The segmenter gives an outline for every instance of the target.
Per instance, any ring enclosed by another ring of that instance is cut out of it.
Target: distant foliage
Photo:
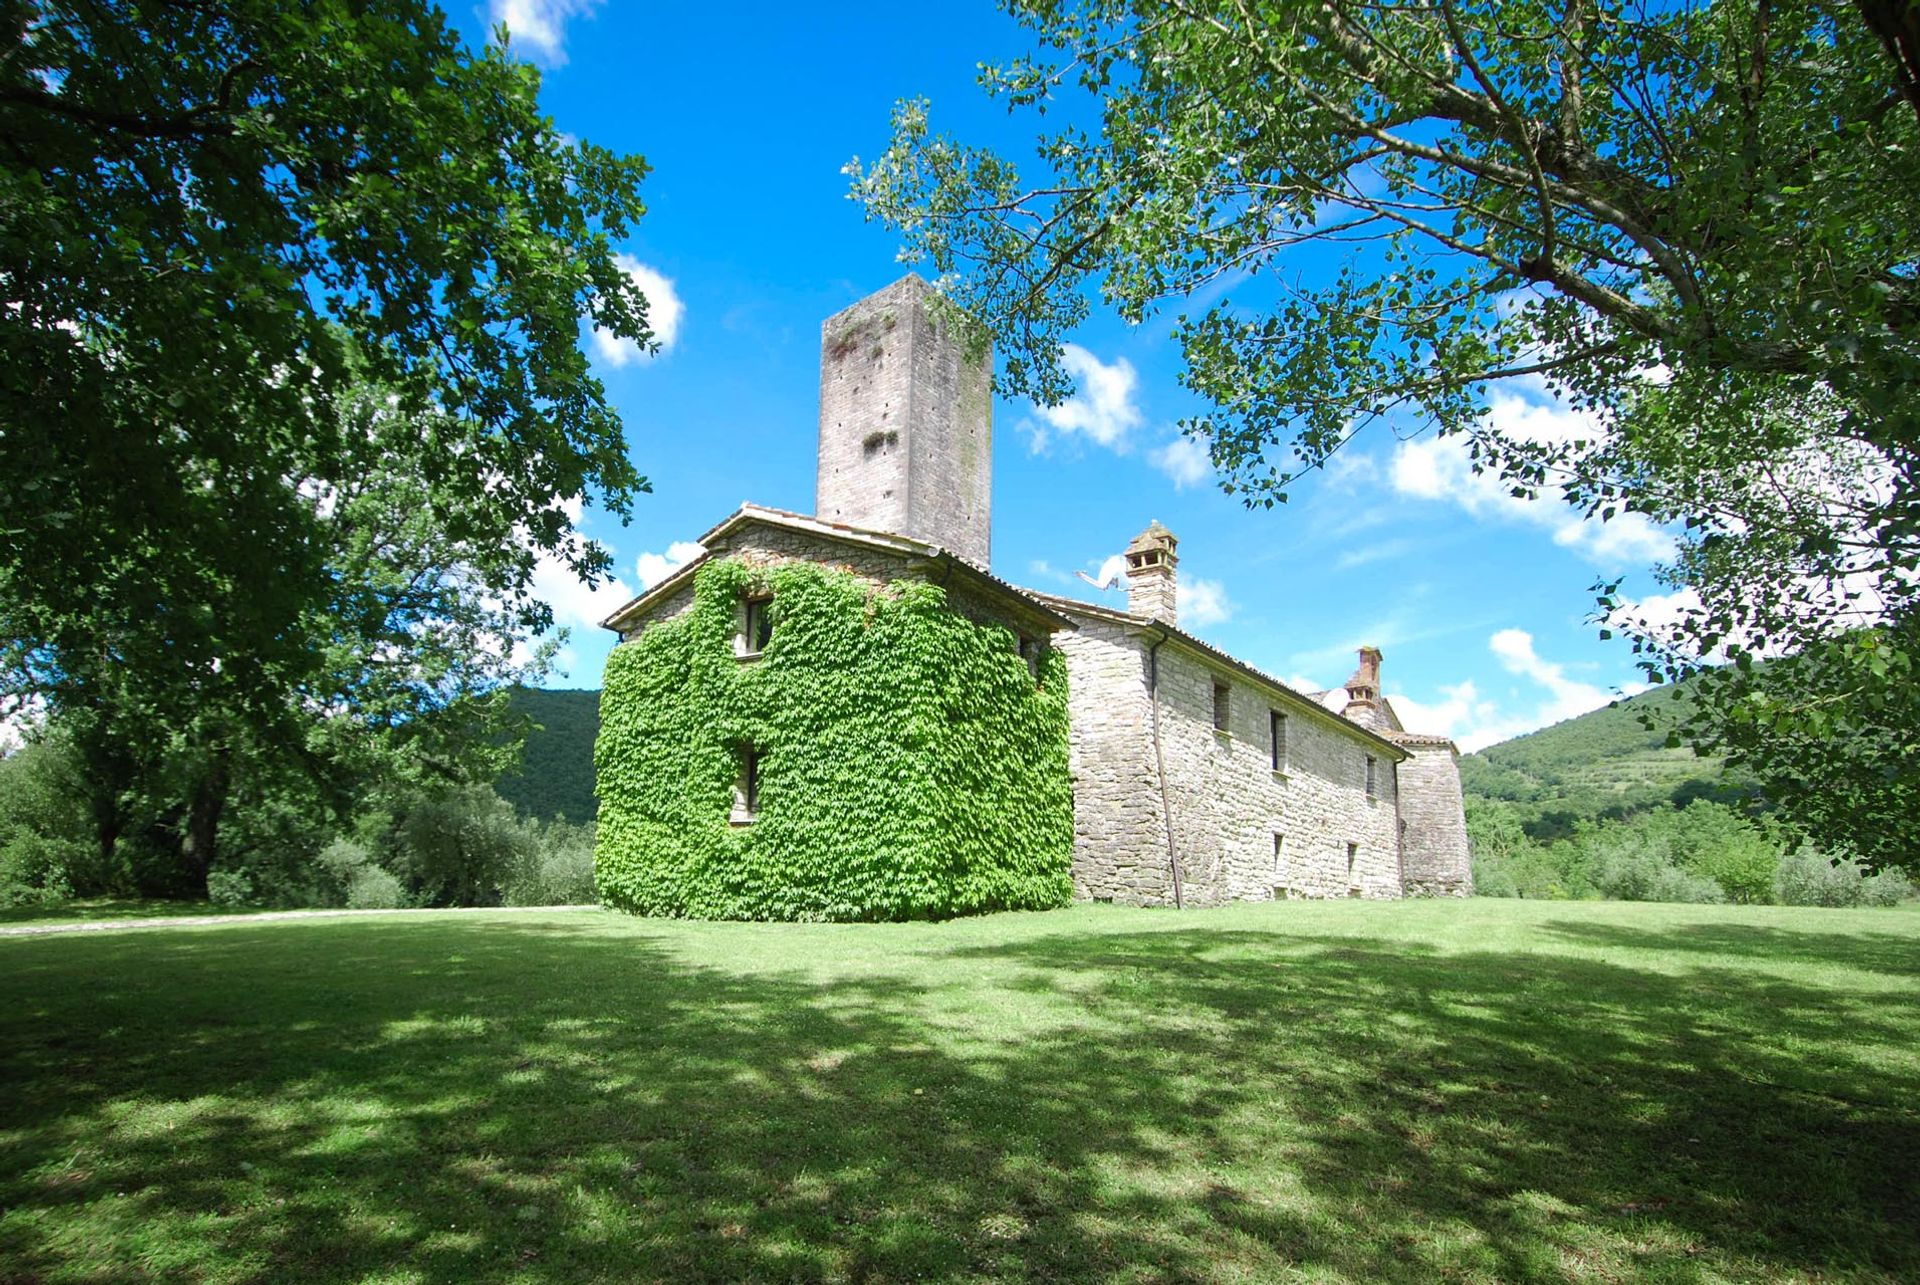
[[[501,775],[494,787],[524,817],[580,823],[593,821],[598,813],[594,785],[593,751],[599,724],[599,692],[586,690],[545,690],[519,687],[509,694],[510,713],[528,720],[520,767]]]
[[[593,826],[525,820],[487,786],[409,788],[364,799],[349,825],[334,822],[303,793],[263,788],[251,781],[230,804],[226,844],[206,883],[207,901],[220,906],[392,908],[416,906],[581,904],[593,901]],[[137,833],[118,843],[119,864],[104,866],[84,807],[86,796],[70,787],[76,760],[57,739],[33,744],[0,760],[0,907],[53,904],[75,896],[127,896],[139,891],[139,864],[151,848],[167,868],[164,847]]]
[[[1839,906],[1892,905],[1913,895],[1913,886],[1897,874],[1871,875],[1855,861],[1835,862],[1807,848],[1789,854],[1789,842],[1775,825],[1755,821],[1722,804],[1702,800],[1681,808],[1662,806],[1629,817],[1579,822],[1570,838],[1540,844],[1524,831],[1514,805],[1481,799],[1469,799],[1468,828],[1477,891],[1482,896],[1540,899],[1601,898],[1620,900],[1704,903],[1725,901]]]
[[[538,838],[511,873],[504,888],[504,903],[511,906],[571,905],[590,904],[596,900],[594,848],[595,830],[590,824],[577,826],[556,823],[537,828]]]
[[[616,648],[608,662],[596,763],[600,792],[599,883],[606,904],[640,913],[719,918],[846,920],[929,918],[1000,909],[1057,907],[1071,899],[1072,797],[1067,756],[1067,673],[1063,655],[1050,650],[1036,683],[1007,629],[973,622],[948,609],[942,589],[906,580],[879,594],[847,575],[799,563],[776,568],[765,578],[738,561],[722,561],[698,573],[694,609]],[[732,650],[736,603],[748,588],[772,590],[773,635],[760,661],[742,664]],[[747,749],[759,754],[759,814],[753,825],[728,821]]]
[[[64,779],[73,771],[72,757],[63,745],[44,743],[29,746],[0,761],[0,907],[48,904],[79,894],[98,892],[93,847],[88,841],[87,818],[74,808]]]

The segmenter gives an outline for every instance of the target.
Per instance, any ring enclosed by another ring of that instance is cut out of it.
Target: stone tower
[[[1124,553],[1128,593],[1128,610],[1131,615],[1158,620],[1169,625],[1177,625],[1177,538],[1155,519],[1129,545]]]
[[[971,355],[953,317],[944,314],[929,285],[917,275],[909,275],[824,321],[822,328],[820,428],[815,515],[824,520],[914,537],[940,546],[985,569],[990,556],[991,420],[990,351]]]

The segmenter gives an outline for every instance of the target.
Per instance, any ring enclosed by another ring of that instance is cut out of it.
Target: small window
[[[1356,868],[1358,848],[1358,844],[1350,841],[1346,846],[1346,857],[1347,871],[1349,882],[1353,880]]]
[[[739,751],[739,771],[736,779],[734,804],[730,820],[735,824],[747,824],[756,821],[760,802],[760,750],[750,746],[742,746]]]
[[[1367,799],[1371,801],[1377,799],[1377,760],[1375,756],[1367,755],[1365,763],[1365,790]]]
[[[1230,690],[1228,684],[1216,681],[1213,686],[1213,725],[1216,731],[1226,732],[1229,727],[1230,701]]]
[[[772,599],[768,598],[748,598],[744,605],[743,640],[743,655],[757,655],[764,651],[770,642],[773,627],[770,611]]]
[[[1279,711],[1270,711],[1270,750],[1271,770],[1276,773],[1284,773],[1287,769],[1287,716]]]
[[[1018,653],[1037,682],[1040,676],[1044,647],[1041,641],[1021,634],[1018,639]]]
[[[1276,832],[1273,836],[1273,872],[1277,878],[1284,874],[1285,865],[1284,836]]]

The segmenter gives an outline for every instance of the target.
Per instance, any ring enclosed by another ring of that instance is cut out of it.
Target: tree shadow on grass
[[[1667,1279],[1906,1276],[1920,1270],[1916,1074],[1873,1058],[1914,1044],[1916,1016],[1853,993],[1712,968],[1679,979],[1586,960],[1489,952],[1438,956],[1372,940],[1210,930],[1062,933],[991,946],[933,946],[831,979],[700,966],[646,933],[495,921],[483,924],[293,924],[25,954],[0,981],[8,1055],[0,1134],[0,1252],[20,1278],[144,1274],[185,1279],[351,1279],[404,1266],[428,1280],[753,1279]]]
[[[1852,1268],[1909,1278],[1920,1265],[1920,1070],[1910,1056],[1920,1016],[1878,992],[1853,995],[1728,969],[1702,968],[1678,978],[1597,961],[1492,952],[1438,955],[1395,942],[1196,931],[1072,942],[1062,938],[1015,948],[1033,987],[1061,986],[1063,978],[1150,978],[1123,991],[1095,980],[1088,1002],[1112,1000],[1171,1023],[1199,1021],[1215,1030],[1213,1057],[1240,1070],[1224,1075],[1215,1104],[1230,1122],[1213,1141],[1217,1149],[1258,1133],[1260,1108],[1287,1112],[1293,1128],[1270,1130],[1322,1210],[1346,1211],[1329,1231],[1349,1239],[1335,1245],[1290,1214],[1257,1211],[1245,1192],[1226,1204],[1268,1243],[1308,1247],[1303,1257],[1363,1278],[1483,1271],[1499,1280],[1583,1275],[1698,1280],[1704,1270],[1769,1278]],[[1155,1060],[1149,1042],[1121,1040],[1110,1047],[1101,1075],[1132,1081]],[[1086,1097],[1110,1098],[1112,1084],[1086,1084]]]
[[[1858,915],[1896,915],[1904,912],[1889,910],[1832,912],[1847,917],[1849,930],[1818,932],[1756,924],[1694,923],[1647,930],[1620,925],[1563,920],[1546,924],[1544,930],[1565,941],[1598,948],[1685,952],[1783,962],[1806,962],[1836,965],[1897,977],[1920,977],[1920,942],[1915,936],[1883,931],[1857,932]],[[1795,912],[1803,918],[1809,913],[1803,909]]]

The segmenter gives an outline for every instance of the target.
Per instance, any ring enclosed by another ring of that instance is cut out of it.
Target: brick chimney
[[[1156,519],[1130,543],[1125,552],[1129,614],[1173,625],[1177,624],[1177,538]]]
[[[1359,666],[1345,684],[1349,699],[1342,712],[1346,717],[1370,726],[1378,721],[1380,693],[1382,652],[1376,647],[1364,646],[1358,650]]]

